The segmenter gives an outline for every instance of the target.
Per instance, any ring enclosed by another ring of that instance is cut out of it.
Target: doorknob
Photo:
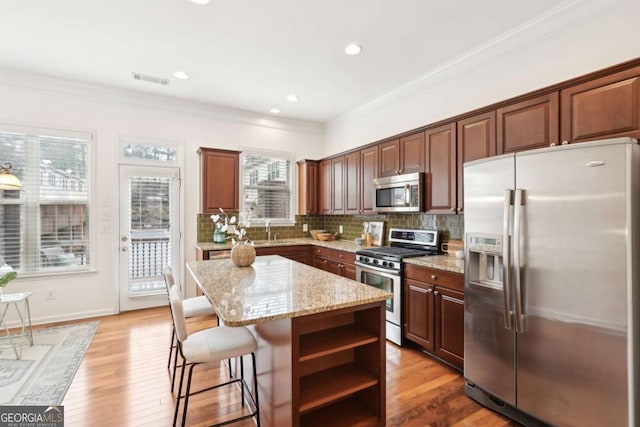
[[[127,237],[125,236],[124,236],[120,239],[124,242],[128,241],[127,240]]]
[[[126,252],[127,251],[127,247],[125,246],[123,246],[121,250],[122,252]]]

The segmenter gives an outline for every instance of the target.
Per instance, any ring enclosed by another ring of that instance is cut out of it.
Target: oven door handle
[[[401,273],[393,273],[386,269],[369,265],[370,264],[361,264],[356,261],[355,264],[357,269],[356,272],[358,278],[361,271],[369,271],[380,275],[387,278],[392,279],[399,277]]]

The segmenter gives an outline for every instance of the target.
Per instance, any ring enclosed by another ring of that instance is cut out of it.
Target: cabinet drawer
[[[418,266],[411,264],[405,264],[404,275],[407,278],[445,287],[456,291],[463,292],[464,290],[464,276],[461,274],[438,269]]]
[[[340,262],[353,264],[355,261],[355,254],[350,252],[333,249],[328,248],[324,247],[314,247],[313,252],[314,256],[324,257],[332,260]]]

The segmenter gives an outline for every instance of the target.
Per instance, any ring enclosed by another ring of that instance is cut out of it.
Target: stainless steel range
[[[394,297],[386,303],[386,338],[399,346],[402,342],[402,279],[403,265],[402,261],[404,258],[425,256],[439,254],[440,238],[440,233],[436,230],[403,229],[391,228],[389,232],[390,247],[370,247],[356,251],[356,280],[392,293]]]

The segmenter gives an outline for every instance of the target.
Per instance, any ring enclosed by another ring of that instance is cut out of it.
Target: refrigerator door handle
[[[511,291],[511,265],[510,230],[510,222],[513,205],[513,190],[507,189],[504,196],[504,207],[503,230],[503,287],[504,309],[504,324],[506,329],[512,329]]]
[[[514,214],[514,230],[512,250],[514,266],[514,296],[515,318],[515,326],[516,332],[522,334],[525,332],[524,317],[522,308],[521,275],[521,259],[520,254],[522,227],[522,219],[524,208],[523,201],[524,190],[520,189],[515,189]]]

